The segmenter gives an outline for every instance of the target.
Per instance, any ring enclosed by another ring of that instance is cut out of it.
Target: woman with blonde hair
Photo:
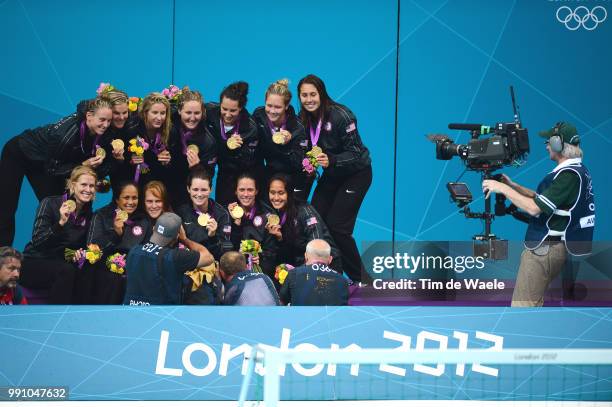
[[[125,158],[124,163],[115,175],[113,180],[117,185],[123,181],[132,180],[140,186],[152,180],[160,180],[167,183],[169,179],[169,165],[171,161],[171,155],[168,147],[171,124],[170,104],[167,98],[160,93],[153,92],[146,96],[139,106],[137,122],[127,130],[128,138],[125,148]]]
[[[264,106],[258,107],[253,113],[253,118],[258,126],[261,154],[265,160],[265,186],[272,175],[282,173],[290,177],[294,188],[292,192],[298,201],[307,201],[315,177],[303,172],[302,161],[308,149],[308,142],[305,132],[304,127],[297,116],[294,109],[290,104],[292,95],[288,87],[289,81],[284,78],[271,84],[266,90]]]
[[[64,190],[64,182],[74,168],[79,165],[87,165],[94,169],[99,178],[105,177],[111,170],[111,159],[112,149],[107,131],[112,120],[112,104],[106,97],[102,96],[89,101],[83,115],[75,113],[62,119],[58,122],[33,129],[29,129],[8,141],[3,148],[0,163],[0,187],[4,195],[0,203],[0,246],[12,246],[15,230],[15,219],[23,178],[27,177],[34,192],[39,201],[46,197],[61,194]]]
[[[67,192],[63,195],[47,197],[42,200],[37,210],[34,222],[32,239],[25,247],[20,280],[22,285],[27,288],[49,290],[48,297],[51,304],[72,304],[75,300],[78,288],[76,287],[77,275],[81,272],[75,263],[84,255],[81,249],[86,247],[87,232],[92,216],[92,204],[95,198],[96,173],[90,166],[78,166],[72,170],[70,177],[67,182]],[[73,261],[67,261],[65,257],[65,249],[71,249],[76,251]]]

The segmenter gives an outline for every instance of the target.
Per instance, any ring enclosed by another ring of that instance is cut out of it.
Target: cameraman
[[[492,180],[484,180],[482,186],[488,197],[492,192],[504,194],[515,206],[531,215],[525,239],[525,249],[522,254],[518,275],[512,298],[512,306],[542,306],[544,294],[549,284],[562,271],[566,258],[566,251],[575,256],[590,254],[595,218],[595,207],[590,173],[582,163],[583,153],[579,146],[580,139],[574,126],[565,122],[560,122],[548,131],[540,132],[540,136],[546,138],[546,146],[550,159],[558,164],[539,184],[536,192],[513,182],[507,175],[502,175],[503,182]]]

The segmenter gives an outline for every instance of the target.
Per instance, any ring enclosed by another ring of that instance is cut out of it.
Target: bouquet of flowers
[[[125,254],[115,253],[114,255],[108,256],[105,263],[108,269],[112,272],[121,275],[125,273],[126,258]]]
[[[317,156],[323,152],[320,147],[315,146],[311,150],[307,152],[305,157],[302,162],[303,170],[309,175],[317,174],[318,176],[317,170],[320,165],[317,161]]]
[[[143,156],[144,152],[149,149],[149,145],[145,139],[139,136],[137,136],[130,140],[129,143],[128,151],[140,157]],[[143,162],[142,164],[137,164],[134,180],[137,183],[141,174],[145,174],[149,172],[149,168],[147,164]]]
[[[132,112],[133,112],[137,111],[139,106],[142,101],[143,100],[139,97],[129,97],[128,104],[128,110]]]
[[[171,102],[177,102],[178,98],[181,94],[182,93],[180,89],[176,86],[171,84],[167,88],[163,89],[161,93]]]
[[[261,267],[257,264],[253,263],[252,258],[258,256],[262,252],[262,248],[259,242],[255,240],[249,239],[251,240],[242,240],[240,246],[240,252],[247,255],[248,259],[248,266],[249,270],[252,270],[256,272],[262,272]]]
[[[96,94],[99,96],[103,94],[104,93],[112,91],[115,89],[110,83],[107,83],[101,82],[98,87],[96,91]]]
[[[293,265],[288,264],[284,263],[279,265],[278,265],[275,270],[275,276],[274,274],[275,279],[277,279],[281,285],[283,285],[287,276],[288,276],[290,270],[294,269]]]
[[[85,255],[80,258],[77,262],[79,269],[81,269],[87,260],[92,265],[102,258],[102,251],[97,244],[89,244],[84,251]],[[69,262],[75,262],[75,255],[77,251],[82,249],[75,250],[66,248],[64,252],[65,260]]]

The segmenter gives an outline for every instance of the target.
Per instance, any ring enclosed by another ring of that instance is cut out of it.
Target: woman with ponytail
[[[15,230],[15,218],[23,177],[27,177],[39,201],[48,196],[61,194],[64,190],[65,180],[76,166],[83,165],[91,167],[99,178],[105,177],[111,170],[111,158],[113,151],[107,131],[112,121],[112,103],[103,95],[88,102],[85,115],[75,113],[62,119],[58,122],[33,129],[29,129],[8,141],[3,148],[0,163],[0,189],[5,193],[0,203],[0,246],[11,246],[13,241]]]
[[[229,85],[220,93],[220,104],[209,104],[206,109],[207,113],[206,123],[208,128],[217,141],[219,160],[219,171],[216,182],[215,195],[216,201],[225,206],[232,201],[237,178],[242,172],[249,171],[259,179],[263,170],[263,160],[256,154],[259,142],[256,125],[246,109],[248,89],[248,84],[244,82],[237,82]]]
[[[297,116],[294,109],[290,104],[292,95],[288,87],[288,79],[281,79],[271,84],[265,92],[265,105],[257,108],[253,113],[253,118],[258,126],[261,154],[265,160],[265,175],[266,185],[272,174],[283,173],[290,177],[294,188],[292,192],[298,201],[306,202],[315,177],[303,172],[302,161],[308,149],[308,142],[305,132],[304,127]]]
[[[301,79],[298,85],[298,91],[301,105],[300,118],[309,136],[309,149],[316,160],[316,166],[323,167],[323,173],[313,194],[312,204],[328,226],[332,235],[342,254],[344,270],[353,281],[360,282],[367,276],[353,236],[354,228],[358,212],[372,181],[372,172],[370,155],[362,140],[357,128],[357,119],[347,107],[333,101],[328,95],[324,82],[316,76],[311,74]]]

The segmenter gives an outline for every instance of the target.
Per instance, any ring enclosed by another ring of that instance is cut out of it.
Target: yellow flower
[[[111,264],[110,270],[113,272],[117,273],[117,266],[115,264]]]
[[[278,280],[281,285],[285,283],[284,282],[287,276],[288,276],[288,271],[285,269],[281,269],[278,275]]]
[[[144,148],[142,147],[137,147],[137,149],[136,154],[139,155],[143,155],[144,151]]]
[[[130,101],[128,105],[128,109],[133,112],[137,110],[138,108],[138,104],[132,101]]]

